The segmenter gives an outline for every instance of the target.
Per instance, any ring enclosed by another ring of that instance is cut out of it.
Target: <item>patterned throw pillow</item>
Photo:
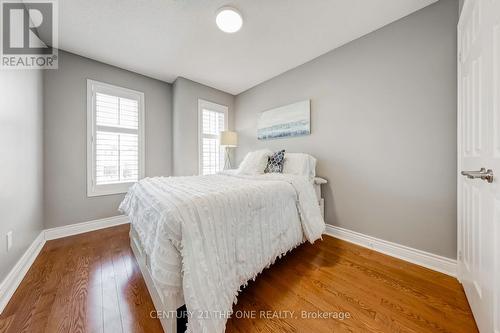
[[[284,159],[285,154],[285,150],[281,150],[281,151],[276,152],[272,155],[268,157],[268,160],[267,165],[264,172],[267,173],[282,173],[283,171]]]

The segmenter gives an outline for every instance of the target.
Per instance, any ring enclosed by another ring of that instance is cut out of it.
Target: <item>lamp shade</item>
[[[220,134],[220,144],[221,146],[232,147],[237,147],[238,143],[238,137],[236,132],[232,131],[221,131]]]

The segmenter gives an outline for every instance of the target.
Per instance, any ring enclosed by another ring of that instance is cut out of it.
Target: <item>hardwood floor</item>
[[[453,278],[325,235],[324,241],[301,246],[266,270],[242,291],[233,317],[228,322],[226,332],[441,332],[478,332],[460,284]],[[71,237],[47,242],[42,251],[4,311],[0,316],[0,332],[10,333],[29,332],[162,332],[159,320],[149,317],[154,308],[142,277],[129,246],[128,226],[119,226]],[[310,317],[321,315],[329,318],[302,318],[303,314]],[[235,318],[244,316],[253,318]]]

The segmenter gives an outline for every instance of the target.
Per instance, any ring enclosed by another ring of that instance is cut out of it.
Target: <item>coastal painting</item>
[[[257,136],[259,140],[273,139],[309,135],[310,133],[310,100],[303,101],[265,111],[259,114],[257,126]]]

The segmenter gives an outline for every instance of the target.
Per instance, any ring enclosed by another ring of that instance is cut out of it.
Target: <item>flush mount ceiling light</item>
[[[219,28],[224,32],[229,33],[233,33],[238,31],[241,29],[243,22],[242,16],[239,11],[234,8],[225,6],[221,8],[217,11],[216,19],[216,23]]]

